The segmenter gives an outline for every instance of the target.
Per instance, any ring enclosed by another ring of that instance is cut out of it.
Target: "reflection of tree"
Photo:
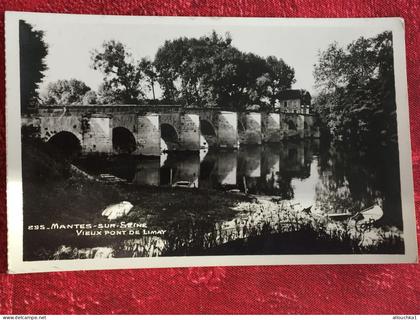
[[[279,196],[283,199],[292,199],[294,195],[293,190],[291,186],[291,181],[292,177],[282,174],[278,171],[279,172],[271,172],[270,174],[266,175],[255,181],[255,183],[249,189],[250,193],[257,194],[268,195]]]
[[[371,206],[376,202],[382,205],[385,213],[383,222],[401,225],[401,212],[399,182],[398,165],[398,150],[392,150],[390,147],[386,148],[377,148],[369,154],[354,150],[351,153],[339,146],[333,146],[328,150],[323,150],[320,160],[320,181],[317,186],[317,205],[325,212],[341,212],[349,210],[352,214]]]
[[[310,165],[312,161],[312,152],[305,141],[290,141],[281,145],[280,159],[281,167],[281,172],[282,176],[286,176],[292,178],[296,178],[305,179],[309,177],[310,173]]]
[[[343,212],[345,208],[354,213],[371,205],[375,198],[381,196],[380,194],[374,195],[372,192],[372,186],[373,180],[372,173],[367,171],[362,164],[358,163],[357,159],[346,156],[344,152],[338,150],[334,146],[325,155],[320,164],[321,174],[321,180],[317,187],[317,198],[322,209],[326,212]]]

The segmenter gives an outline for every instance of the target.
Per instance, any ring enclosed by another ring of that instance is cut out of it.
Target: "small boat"
[[[127,182],[127,180],[123,179],[122,179],[111,174],[105,173],[104,174],[100,174],[99,177],[100,180],[105,182],[106,183],[116,183]]]
[[[342,212],[328,213],[324,213],[318,209],[318,210],[313,211],[312,206],[302,209],[302,212],[320,217],[334,218],[338,219],[343,218],[348,218],[352,216],[352,214],[347,211],[348,212]]]
[[[340,213],[329,213],[325,214],[315,213],[315,214],[319,216],[323,216],[325,217],[338,219],[343,218],[348,218],[357,221],[358,224],[366,223],[376,221],[382,218],[383,214],[383,212],[382,208],[378,205],[373,206],[365,209],[353,215],[352,214],[348,212]],[[308,212],[313,214],[315,212]]]
[[[342,218],[349,217],[352,215],[349,213],[333,213],[329,214],[324,215],[331,218]]]
[[[383,216],[383,212],[382,208],[378,205],[374,205],[374,206],[367,208],[352,216],[351,218],[357,220],[358,222],[359,223],[376,221],[382,218]]]

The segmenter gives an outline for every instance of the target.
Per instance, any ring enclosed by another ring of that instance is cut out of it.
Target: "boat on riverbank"
[[[367,208],[355,214],[353,214],[347,211],[347,212],[340,213],[336,212],[332,213],[310,212],[310,213],[315,215],[320,216],[326,217],[334,219],[347,219],[356,221],[358,225],[365,223],[373,222],[378,220],[383,217],[383,209],[379,205],[375,204],[375,205]]]

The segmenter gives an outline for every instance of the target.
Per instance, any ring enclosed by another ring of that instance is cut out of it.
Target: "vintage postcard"
[[[398,18],[362,19],[313,19],[152,17],[75,15],[6,12],[7,203],[8,207],[8,260],[10,273],[100,269],[232,265],[403,263],[416,263],[417,255],[405,59],[404,22]]]

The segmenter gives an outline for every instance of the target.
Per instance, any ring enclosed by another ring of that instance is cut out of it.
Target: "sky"
[[[292,87],[298,89],[305,89],[312,93],[317,94],[314,87],[313,66],[317,62],[319,50],[325,50],[331,42],[337,41],[341,45],[346,45],[361,36],[370,37],[386,30],[381,24],[353,24],[335,25],[326,23],[301,25],[297,22],[291,25],[273,24],[250,24],[226,23],[217,19],[202,21],[196,23],[198,19],[185,20],[176,24],[157,18],[152,23],[150,19],[146,21],[129,19],[126,24],[125,19],[113,20],[93,19],[77,19],[73,16],[66,15],[58,19],[46,19],[41,16],[36,16],[24,19],[36,28],[45,32],[44,38],[50,48],[46,60],[48,67],[41,85],[41,92],[45,90],[47,84],[56,80],[73,78],[84,81],[93,91],[97,89],[102,80],[102,75],[99,71],[91,69],[91,50],[100,49],[103,42],[112,39],[120,41],[126,45],[132,53],[134,58],[140,60],[143,56],[153,59],[159,47],[163,45],[165,41],[182,37],[198,37],[209,34],[214,30],[220,34],[230,33],[233,45],[244,52],[250,52],[265,57],[272,55],[282,59],[295,69],[296,82]]]

